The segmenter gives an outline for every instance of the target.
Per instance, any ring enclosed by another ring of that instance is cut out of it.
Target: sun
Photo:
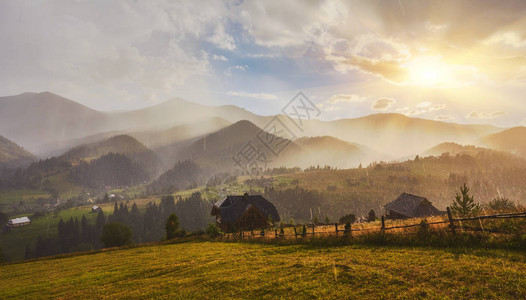
[[[452,79],[449,73],[448,66],[442,62],[441,63],[440,57],[418,57],[403,65],[403,67],[407,69],[408,75],[408,83],[415,85],[429,87],[444,87],[450,84]]]

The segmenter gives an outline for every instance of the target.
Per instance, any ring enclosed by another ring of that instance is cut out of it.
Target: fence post
[[[315,234],[315,226],[313,223],[312,230],[312,235],[314,238]]]
[[[382,215],[381,218],[381,229],[384,230],[385,230],[385,216]]]
[[[454,236],[456,233],[455,227],[452,216],[451,212],[450,207],[445,208],[447,209],[448,219],[449,219],[450,227]]]
[[[337,237],[338,234],[338,223],[333,224],[335,225],[335,231]]]
[[[276,240],[278,236],[277,233],[277,229],[275,229],[275,236]]]
[[[295,226],[294,229],[295,238],[297,238],[297,231]]]

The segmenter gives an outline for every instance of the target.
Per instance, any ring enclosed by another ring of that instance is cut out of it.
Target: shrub
[[[130,228],[126,225],[121,223],[111,223],[104,225],[101,240],[104,243],[105,247],[113,247],[126,245],[132,243],[132,232]]]
[[[212,238],[214,238],[220,235],[220,231],[218,227],[214,224],[210,223],[207,228],[206,230],[206,234],[207,234]]]
[[[174,238],[178,236],[179,222],[177,217],[175,214],[171,214],[168,218],[165,225],[166,235],[166,239],[169,240]]]
[[[374,210],[372,209],[371,209],[368,214],[368,216],[367,221],[370,222],[375,221],[376,219],[376,215]]]
[[[431,235],[430,230],[430,226],[426,219],[424,219],[420,222],[420,226],[418,228],[417,234],[417,238],[421,241],[425,241],[425,242],[429,241],[430,235]]]
[[[497,197],[486,204],[487,208],[496,211],[515,211],[517,208],[515,204],[515,203],[504,197]]]
[[[348,222],[346,222],[344,229],[346,230],[345,233],[347,235],[351,235],[351,224],[348,220]]]
[[[353,214],[348,214],[343,216],[339,219],[339,223],[354,223],[356,220],[356,216]]]

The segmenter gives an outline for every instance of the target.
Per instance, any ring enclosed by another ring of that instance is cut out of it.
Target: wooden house
[[[398,198],[384,206],[386,210],[386,217],[390,219],[398,219],[419,218],[442,214],[442,212],[432,205],[430,201],[423,197],[418,196],[406,193],[402,193]]]
[[[273,204],[260,195],[249,195],[246,193],[241,196],[235,196],[231,195],[213,205],[211,213],[212,215],[216,216],[216,225],[224,232],[233,232],[241,230],[250,230],[267,227],[269,222],[279,222],[280,218],[276,208]]]

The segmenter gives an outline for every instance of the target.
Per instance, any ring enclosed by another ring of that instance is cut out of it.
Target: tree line
[[[58,236],[50,238],[43,238],[39,235],[35,247],[26,246],[25,258],[55,255],[65,253],[103,248],[106,245],[111,244],[111,240],[103,242],[104,227],[108,224],[123,224],[131,230],[131,242],[140,243],[158,241],[164,238],[166,222],[172,213],[176,215],[182,228],[178,233],[184,235],[186,231],[201,231],[214,219],[210,216],[211,204],[207,201],[203,200],[200,193],[196,192],[185,198],[179,197],[177,201],[170,195],[162,197],[159,204],[152,202],[147,205],[144,211],[139,210],[138,206],[134,202],[130,209],[126,203],[119,203],[115,202],[113,212],[107,216],[102,210],[97,211],[97,216],[94,223],[90,223],[84,214],[80,219],[71,217],[67,222],[61,218],[58,224]]]

